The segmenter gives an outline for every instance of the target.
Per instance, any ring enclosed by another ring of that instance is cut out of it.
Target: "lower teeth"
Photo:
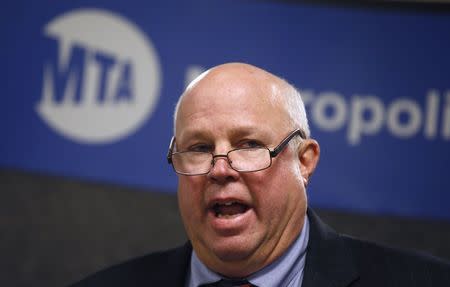
[[[240,214],[227,215],[229,214],[222,214],[216,213],[216,217],[221,218],[229,218],[234,217]]]

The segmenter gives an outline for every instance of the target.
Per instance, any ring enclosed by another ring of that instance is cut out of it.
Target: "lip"
[[[207,220],[210,226],[218,235],[223,236],[231,236],[236,235],[242,232],[251,225],[252,221],[254,217],[254,210],[252,206],[246,201],[234,198],[223,198],[211,200],[208,205],[207,212]],[[228,217],[217,217],[213,208],[216,203],[223,204],[227,202],[236,202],[247,205],[248,209],[245,212],[235,215]]]
[[[225,204],[230,202],[234,202],[238,203],[243,204],[251,208],[251,204],[250,204],[245,200],[239,198],[231,197],[218,197],[210,200],[207,205],[207,209],[209,210],[213,209],[214,205],[219,204]]]

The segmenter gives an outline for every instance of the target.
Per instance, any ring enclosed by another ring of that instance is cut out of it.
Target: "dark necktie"
[[[216,282],[205,284],[200,285],[199,287],[257,287],[257,286],[250,283],[246,280],[236,280],[226,279],[222,279]]]

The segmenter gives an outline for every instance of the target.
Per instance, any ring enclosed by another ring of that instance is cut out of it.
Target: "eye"
[[[257,148],[264,147],[266,146],[259,141],[257,140],[245,140],[240,143],[239,148]]]
[[[188,148],[188,151],[201,152],[210,152],[212,150],[212,146],[207,144],[196,144]]]

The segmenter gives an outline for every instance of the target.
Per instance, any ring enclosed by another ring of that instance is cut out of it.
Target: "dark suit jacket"
[[[382,246],[335,233],[331,228],[324,224],[312,210],[308,210],[308,215],[310,222],[310,234],[302,287],[340,287],[349,286],[386,287],[403,286],[407,287],[442,286],[450,286],[450,264],[430,256],[414,254],[392,248]],[[187,242],[184,246],[167,251],[155,253],[117,265],[97,273],[72,286],[74,287],[85,287],[164,286],[184,286],[192,249],[191,244]]]

